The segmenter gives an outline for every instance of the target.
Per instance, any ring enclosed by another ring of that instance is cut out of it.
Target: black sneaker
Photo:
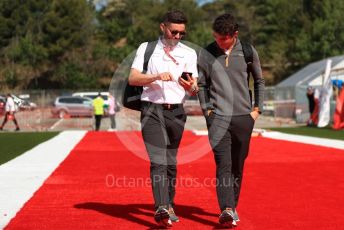
[[[172,206],[170,205],[169,204],[169,209],[168,209],[170,220],[173,222],[179,222],[179,219],[176,215]]]
[[[232,209],[230,208],[228,208],[224,210],[223,211],[219,217],[219,222],[223,227],[227,227],[231,228],[232,227],[236,227],[237,225],[236,221],[234,219],[234,213]]]
[[[14,130],[16,131],[20,131],[20,128],[18,127]]]
[[[154,219],[160,226],[165,227],[171,227],[172,225],[172,221],[170,219],[169,213],[167,209],[163,207],[159,207],[156,211],[154,215]]]

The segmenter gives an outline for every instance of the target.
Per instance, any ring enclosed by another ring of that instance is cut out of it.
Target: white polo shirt
[[[184,102],[185,92],[184,88],[178,83],[178,78],[181,76],[182,72],[192,72],[192,77],[196,78],[198,77],[197,64],[197,54],[193,49],[179,42],[174,49],[170,52],[171,56],[175,58],[178,63],[178,65],[166,54],[163,48],[164,46],[160,39],[159,40],[148,63],[147,74],[157,74],[165,72],[169,72],[173,77],[173,81],[165,81],[157,80],[143,87],[143,92],[141,96],[141,101],[147,101],[159,104],[167,103],[170,104],[178,104]],[[138,49],[132,65],[132,68],[142,72],[143,70],[144,55],[148,42],[145,42],[140,45]]]

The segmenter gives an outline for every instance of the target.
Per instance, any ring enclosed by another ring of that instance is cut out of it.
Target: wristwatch
[[[192,94],[195,94],[199,92],[199,88],[195,85],[192,85],[191,90],[190,90]]]

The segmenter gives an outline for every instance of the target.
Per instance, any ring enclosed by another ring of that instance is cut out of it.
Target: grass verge
[[[31,149],[37,145],[41,143],[50,139],[58,134],[58,132],[40,132],[24,133],[17,132],[13,133],[0,133],[0,165],[18,156]]]
[[[330,127],[321,128],[313,127],[301,126],[303,127],[295,127],[275,128],[269,128],[269,130],[277,131],[285,133],[292,134],[302,135],[316,137],[334,139],[340,140],[344,140],[344,130],[335,130]]]

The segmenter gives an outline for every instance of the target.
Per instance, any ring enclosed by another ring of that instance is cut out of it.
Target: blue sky
[[[96,5],[96,9],[98,9],[105,5],[106,5],[106,4],[108,0],[94,0],[94,2]],[[197,0],[198,4],[201,5],[202,5],[209,2],[213,2],[215,0]]]
[[[215,0],[197,0],[198,4],[201,5],[202,5],[206,3],[212,2]]]

